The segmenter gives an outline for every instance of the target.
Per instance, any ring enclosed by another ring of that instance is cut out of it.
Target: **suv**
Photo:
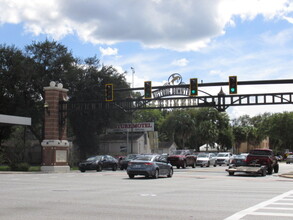
[[[196,156],[191,154],[190,150],[175,150],[172,154],[168,156],[168,162],[171,163],[172,166],[176,166],[179,170],[180,167],[185,168],[188,166],[190,166],[193,168],[197,167],[196,166]]]
[[[277,174],[279,170],[279,166],[278,161],[274,155],[273,151],[270,149],[255,149],[250,151],[246,159],[246,163],[249,165],[258,164],[258,165],[262,165],[267,167],[267,172],[268,174],[272,174],[273,170]]]
[[[230,152],[221,152],[217,154],[216,165],[220,165],[218,166],[225,165],[229,165],[230,163],[230,162],[232,155]]]

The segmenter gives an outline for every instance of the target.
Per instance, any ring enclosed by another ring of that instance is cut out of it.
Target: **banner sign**
[[[108,132],[141,132],[150,131],[154,131],[154,122],[143,122],[139,123],[124,123],[118,124],[113,128],[107,129]]]

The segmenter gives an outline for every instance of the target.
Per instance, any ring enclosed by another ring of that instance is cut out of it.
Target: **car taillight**
[[[128,162],[128,166],[132,165],[132,162]]]
[[[148,163],[144,163],[144,165],[153,165],[153,163],[152,163],[146,162]]]

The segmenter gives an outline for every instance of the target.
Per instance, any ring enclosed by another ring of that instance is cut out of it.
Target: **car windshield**
[[[228,157],[230,155],[225,153],[224,153],[220,153],[216,156],[219,157]]]
[[[198,156],[196,157],[200,158],[204,158],[208,157],[208,154],[198,154]]]
[[[136,158],[135,159],[135,160],[146,161],[152,161],[152,158],[155,156],[151,155],[141,155]]]
[[[131,155],[127,155],[125,159],[127,160],[131,159],[129,160],[136,158],[138,156],[134,154],[129,154]]]
[[[236,154],[235,159],[245,159],[246,157],[246,155],[237,155]]]
[[[184,155],[189,152],[182,150],[175,150],[177,151],[173,151],[172,154],[173,155]]]
[[[266,150],[252,150],[250,153],[250,154],[255,155],[259,155],[270,156],[271,154],[271,152]]]
[[[85,161],[89,161],[100,160],[102,156],[94,156],[89,158]]]

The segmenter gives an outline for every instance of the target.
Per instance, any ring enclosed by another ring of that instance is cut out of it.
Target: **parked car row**
[[[141,175],[147,177],[157,178],[161,176],[173,177],[173,169],[172,165],[168,161],[166,155],[152,154],[131,154],[123,158],[122,157],[119,161],[115,158],[109,155],[99,155],[90,157],[84,161],[79,163],[79,171],[84,172],[87,170],[96,170],[97,172],[101,171],[105,169],[110,169],[116,171],[119,166],[121,170],[126,169],[129,178],[133,178],[138,175]]]

